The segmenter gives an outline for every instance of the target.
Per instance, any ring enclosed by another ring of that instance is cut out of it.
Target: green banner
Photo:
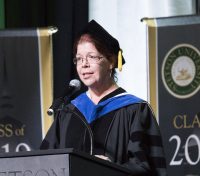
[[[5,10],[4,4],[4,0],[0,0],[0,29],[3,29],[5,26],[5,11],[4,8]]]

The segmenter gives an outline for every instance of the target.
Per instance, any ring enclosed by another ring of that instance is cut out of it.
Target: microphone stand
[[[63,104],[64,100],[64,98],[63,97],[59,97],[55,99],[52,104],[50,108],[48,109],[47,114],[50,116],[54,115],[56,112],[57,111],[59,111],[60,106]]]
[[[85,119],[82,119],[80,115],[77,113],[73,111],[71,111],[73,110],[68,107],[66,107],[67,110],[65,111],[68,111],[74,114],[75,116],[75,117],[79,118],[86,128],[88,130],[90,138],[90,155],[94,154],[93,153],[93,144],[94,142],[93,137],[93,133],[91,129],[87,123],[87,122],[83,120]]]

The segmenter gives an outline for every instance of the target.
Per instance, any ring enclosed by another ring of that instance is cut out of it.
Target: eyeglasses
[[[83,64],[84,61],[86,61],[91,64],[95,64],[99,62],[103,57],[104,56],[98,56],[89,54],[89,56],[88,54],[85,58],[81,57],[76,57],[73,59],[73,63],[76,65],[80,65]]]

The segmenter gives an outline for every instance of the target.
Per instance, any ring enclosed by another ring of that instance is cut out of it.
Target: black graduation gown
[[[150,107],[147,102],[141,102],[126,106],[108,113],[88,124],[81,112],[73,105],[71,104],[66,105],[63,110],[59,112],[41,145],[41,149],[71,148],[87,152],[90,150],[90,139],[84,124],[83,121],[90,127],[93,133],[94,141],[94,149],[93,154],[105,155],[110,158],[112,162],[119,164],[129,169],[134,175],[157,176],[166,176],[166,167],[164,154],[160,132],[158,125]]]

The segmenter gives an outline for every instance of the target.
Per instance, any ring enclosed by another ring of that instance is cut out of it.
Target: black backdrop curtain
[[[58,97],[60,95],[71,79],[75,78],[76,74],[74,66],[72,62],[72,49],[74,37],[77,33],[88,21],[88,0],[6,0],[5,3],[5,28],[27,28],[34,27],[55,26],[58,28],[58,32],[53,35],[53,40],[54,76],[54,97]]]

